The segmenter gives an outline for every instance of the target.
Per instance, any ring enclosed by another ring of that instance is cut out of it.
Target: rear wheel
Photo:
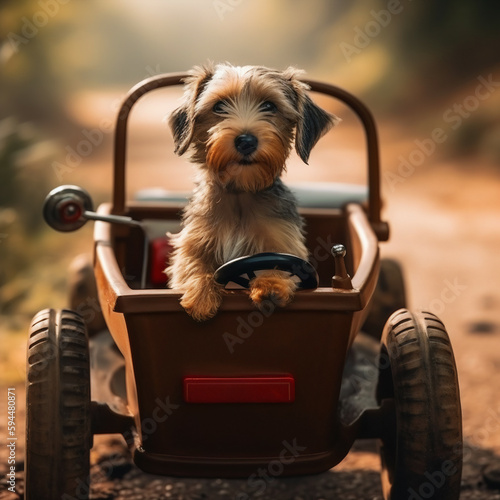
[[[380,449],[382,464],[382,482],[385,500],[392,500],[430,498],[442,500],[455,500],[459,499],[462,464],[462,436],[461,411],[457,373],[452,348],[444,325],[435,315],[426,312],[412,313],[403,308],[389,318],[383,333],[379,382],[377,390],[378,400],[393,399],[397,426],[388,430],[387,435],[383,437]]]
[[[94,274],[92,259],[92,255],[82,254],[74,259],[71,264],[69,270],[68,289],[69,287],[69,308],[81,315],[85,322],[89,338],[106,329],[106,325],[99,303],[96,281]]]
[[[381,265],[376,288],[370,303],[370,310],[361,330],[365,333],[379,341],[385,325],[388,319],[393,312],[406,307],[406,296],[403,272],[399,263],[392,259],[381,259]]]
[[[40,312],[33,318],[30,329],[27,357],[26,451],[25,480],[26,500],[52,500],[66,495],[70,498],[88,499],[89,489],[89,457],[91,445],[90,412],[90,387],[88,341],[84,322],[80,316],[72,311],[47,309]]]

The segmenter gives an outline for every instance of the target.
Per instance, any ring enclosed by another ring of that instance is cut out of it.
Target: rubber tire
[[[450,340],[443,324],[435,315],[427,312],[412,313],[404,308],[394,313],[389,319],[383,332],[380,362],[380,371],[377,392],[379,403],[384,399],[394,399],[395,423],[382,440],[380,448],[382,463],[382,483],[385,500],[400,500],[410,498],[430,498],[442,500],[457,500],[460,494],[463,448],[461,408],[457,372]]]
[[[26,500],[53,500],[66,494],[70,498],[88,499],[89,485],[90,449],[92,445],[90,410],[90,376],[88,339],[84,322],[77,313],[67,310],[46,309],[34,316],[30,327],[27,356],[25,496]]]
[[[407,300],[403,272],[400,264],[396,261],[392,259],[381,259],[381,265],[378,279],[375,291],[370,302],[370,310],[361,330],[371,337],[380,340],[385,324],[392,313],[402,308],[407,308]]]

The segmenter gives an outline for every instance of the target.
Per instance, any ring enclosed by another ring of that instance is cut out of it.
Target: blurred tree
[[[51,144],[39,140],[39,135],[34,127],[28,123],[20,124],[13,118],[0,120],[0,263],[0,287],[16,276],[19,271],[33,264],[36,260],[37,247],[33,243],[39,235],[39,231],[42,227],[41,208],[45,195],[48,191],[48,184],[43,173],[45,166],[52,154]]]
[[[83,2],[71,2],[60,0],[5,0],[0,6],[0,108],[4,116],[15,116],[22,122],[27,120],[43,125],[47,133],[64,135],[77,134],[82,125],[73,122],[74,118],[66,112],[66,104],[76,90],[102,88],[108,85],[122,85],[129,80],[132,84],[145,76],[147,45],[141,38],[141,33],[134,26],[134,20],[120,11],[115,4],[108,6],[94,0]]]
[[[45,180],[43,173],[45,165],[53,154],[51,143],[40,141],[40,137],[35,128],[28,123],[20,124],[15,119],[5,119],[0,122],[0,212],[0,224],[2,220],[1,213],[8,214],[8,221],[15,220],[16,224],[16,229],[28,234],[35,232],[41,225],[41,206],[48,188],[48,184]]]
[[[392,64],[385,77],[370,90],[374,94],[388,93],[391,97],[390,108],[401,113],[402,109],[426,111],[449,97],[450,91],[468,85],[484,72],[489,72],[498,67],[500,63],[498,48],[500,43],[500,32],[497,27],[500,16],[500,2],[471,2],[467,0],[443,0],[438,2],[417,3],[413,2],[404,4],[406,12],[402,12],[395,23],[396,27],[384,41],[385,49],[391,53]],[[380,0],[380,8],[387,7],[387,2]]]
[[[47,46],[47,42],[57,29],[57,17],[53,21],[41,5],[29,0],[5,0],[0,7],[0,41],[1,45],[0,56],[1,79],[0,84],[0,107],[4,116],[17,116],[21,121],[28,120],[39,121],[50,127],[64,119],[65,114],[59,94],[59,89],[51,70],[50,52]]]

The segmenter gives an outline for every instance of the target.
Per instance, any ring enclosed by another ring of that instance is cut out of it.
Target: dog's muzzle
[[[258,144],[258,138],[251,134],[242,134],[237,136],[234,141],[236,150],[244,156],[248,156],[255,152],[257,148]]]

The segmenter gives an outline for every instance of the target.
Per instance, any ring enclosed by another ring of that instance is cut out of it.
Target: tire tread
[[[66,494],[76,498],[81,481],[86,482],[89,476],[90,426],[90,395],[88,342],[85,324],[81,317],[72,311],[47,309],[40,312],[33,318],[29,333],[27,357],[27,419],[26,454],[26,500],[52,500]],[[80,499],[82,493],[81,488],[78,492]]]
[[[461,452],[456,452],[462,441],[461,414],[457,372],[452,349],[446,329],[441,321],[434,315],[427,312],[415,313],[402,309],[392,315],[387,324],[382,339],[384,348],[391,358],[392,375],[391,379],[392,389],[385,388],[379,392],[386,395],[392,390],[395,399],[397,428],[395,437],[398,449],[394,475],[395,479],[389,499],[396,500],[407,494],[410,487],[418,488],[425,480],[424,474],[436,471],[445,460],[452,460],[460,472],[448,478],[446,486],[437,491],[433,498],[444,500],[457,500],[460,489]]]

